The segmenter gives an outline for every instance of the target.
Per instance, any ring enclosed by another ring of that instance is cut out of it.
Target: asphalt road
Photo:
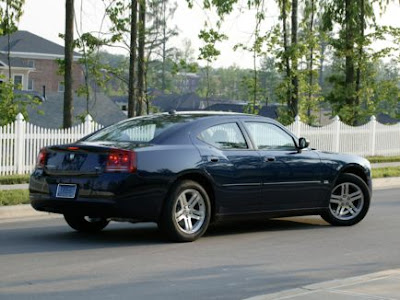
[[[375,191],[373,204],[367,218],[357,226],[342,228],[329,226],[318,217],[291,218],[266,221],[229,223],[212,228],[205,236],[196,242],[185,244],[175,244],[164,242],[155,225],[149,224],[112,224],[101,233],[94,235],[84,235],[71,231],[61,218],[0,224],[0,299],[188,299],[240,299],[261,294],[280,291],[308,284],[400,267],[400,189]]]

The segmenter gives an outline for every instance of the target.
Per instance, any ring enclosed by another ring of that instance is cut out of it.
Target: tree
[[[140,117],[143,113],[144,104],[146,100],[145,81],[145,76],[146,72],[145,68],[146,64],[145,57],[146,30],[146,0],[139,0],[139,13],[138,36],[138,77],[137,94],[138,102],[138,106],[137,113]]]
[[[325,4],[324,23],[325,30],[334,31],[335,25],[340,27],[337,38],[331,38],[331,44],[335,51],[335,56],[344,60],[343,77],[336,75],[330,79],[334,84],[334,90],[328,95],[328,99],[332,104],[334,112],[338,114],[346,122],[355,126],[359,121],[359,116],[363,107],[360,102],[361,89],[363,88],[362,82],[363,74],[368,58],[365,52],[365,46],[371,43],[375,35],[371,33],[368,37],[364,34],[367,22],[376,20],[373,7],[373,0],[359,0],[355,1],[349,0],[330,0]]]
[[[10,81],[12,76],[11,70],[12,66],[10,54],[11,50],[10,38],[11,34],[18,30],[17,24],[19,20],[23,13],[23,5],[25,4],[25,0],[1,0],[0,3],[0,35],[7,35],[8,42],[7,45],[7,53],[8,73],[8,77]]]
[[[111,22],[110,33],[111,31],[111,36],[108,40],[108,46],[120,47],[126,50],[129,54],[129,63],[128,78],[124,78],[123,70],[113,68],[106,70],[127,85],[128,89],[128,117],[134,117],[137,113],[137,99],[138,95],[136,86],[137,82],[136,68],[137,60],[137,30],[138,26],[137,17],[137,12],[138,0],[104,0],[106,3],[106,13]],[[115,46],[114,43],[121,43],[122,45]]]
[[[137,43],[136,45],[137,35],[137,0],[133,0],[131,1],[130,27],[130,40],[129,63],[129,72],[128,95],[128,117],[130,118],[136,116],[136,112],[135,89],[135,73],[136,53]]]
[[[291,53],[292,51],[291,60],[291,71],[292,75],[291,82],[293,88],[293,92],[291,96],[291,104],[292,116],[298,115],[299,111],[298,107],[299,99],[299,89],[298,66],[298,25],[298,0],[292,0],[292,4],[291,29]]]
[[[68,128],[72,126],[73,106],[73,95],[72,86],[73,82],[72,75],[73,60],[74,40],[74,0],[66,0],[66,12],[65,35],[65,56],[64,85],[65,89],[64,94],[64,102],[63,125],[64,128]]]

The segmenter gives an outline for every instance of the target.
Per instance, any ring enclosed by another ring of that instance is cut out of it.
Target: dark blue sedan
[[[210,223],[224,218],[241,217],[259,217],[263,218],[317,214],[333,225],[354,225],[364,218],[369,208],[371,196],[371,181],[370,162],[360,157],[319,151],[309,148],[307,140],[303,138],[298,139],[277,121],[258,116],[217,112],[213,113],[173,112],[128,119],[98,131],[72,144],[47,147],[40,151],[36,168],[31,176],[29,189],[31,204],[37,210],[63,214],[67,223],[75,230],[89,232],[102,230],[111,221],[156,222],[169,238],[175,241],[193,241],[203,235]]]

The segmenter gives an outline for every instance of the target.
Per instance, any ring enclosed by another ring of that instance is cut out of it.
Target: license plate
[[[77,189],[77,185],[75,184],[58,184],[56,192],[56,197],[59,198],[68,198],[70,199],[75,198],[76,193]]]

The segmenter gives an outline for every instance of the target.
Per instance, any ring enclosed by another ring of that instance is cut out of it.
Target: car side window
[[[245,122],[246,126],[256,145],[258,149],[263,150],[292,150],[296,149],[296,147],[293,138],[287,133],[276,125],[268,123],[254,122]]]
[[[239,127],[236,123],[225,123],[227,124],[222,124],[211,127],[201,132],[198,137],[199,139],[220,149],[248,149],[247,144]]]

